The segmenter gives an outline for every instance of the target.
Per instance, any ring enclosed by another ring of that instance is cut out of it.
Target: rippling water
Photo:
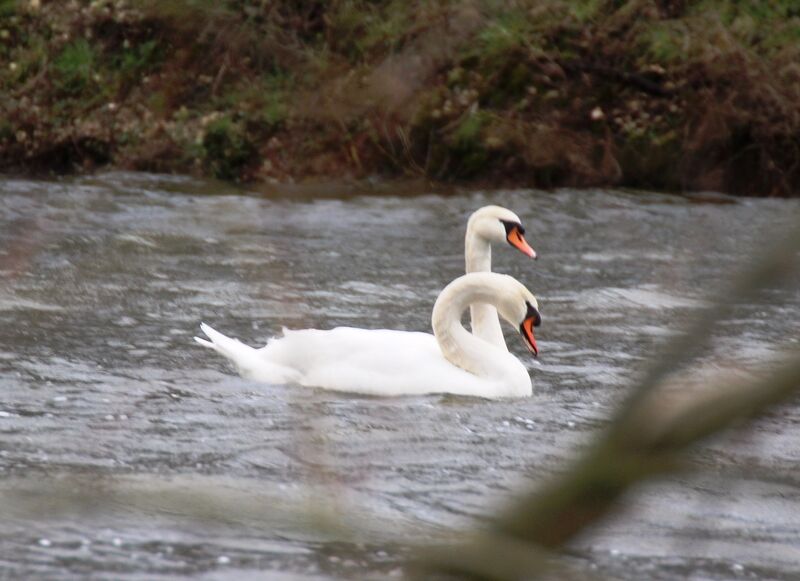
[[[189,573],[207,579],[317,579],[401,576],[404,538],[423,543],[485,519],[516,491],[553,473],[601,427],[644,364],[769,233],[798,219],[797,201],[740,200],[727,204],[700,204],[675,196],[607,191],[497,191],[457,195],[276,199],[233,192],[215,196],[216,185],[187,179],[137,174],[111,174],[63,182],[1,181],[0,197],[0,577],[154,579]],[[340,325],[426,330],[437,291],[463,271],[463,232],[469,212],[489,202],[508,206],[521,215],[540,258],[535,264],[509,249],[495,250],[495,269],[516,276],[539,297],[544,321],[538,335],[542,357],[531,361],[517,335],[507,335],[511,349],[528,363],[535,386],[531,399],[501,402],[446,396],[382,399],[247,382],[235,376],[221,358],[191,342],[201,319],[252,344],[262,343],[283,326],[324,328]],[[640,488],[629,509],[574,545],[573,566],[617,579],[794,578],[800,571],[800,407],[794,404],[701,448],[695,459],[699,473]],[[759,303],[740,305],[717,339],[713,365],[748,369],[770,357],[782,342],[798,340],[800,297],[795,289],[770,291]]]

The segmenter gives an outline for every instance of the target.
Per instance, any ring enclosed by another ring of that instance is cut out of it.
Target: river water
[[[57,182],[3,179],[0,190],[0,578],[157,579],[188,575],[202,579],[319,579],[400,577],[408,546],[447,538],[460,527],[478,525],[517,493],[557,472],[600,430],[651,357],[696,314],[710,294],[774,231],[797,222],[800,203],[784,200],[700,200],[667,195],[613,191],[500,191],[442,195],[262,196],[188,178],[117,173]],[[429,331],[430,311],[439,289],[463,271],[463,231],[470,212],[488,202],[508,206],[521,216],[540,259],[534,263],[507,247],[494,250],[495,269],[521,279],[539,298],[543,322],[537,335],[542,355],[533,361],[513,331],[506,336],[511,348],[529,366],[535,389],[530,399],[497,402],[448,396],[379,399],[286,386],[261,385],[238,378],[222,358],[192,342],[201,321],[252,344],[261,344],[282,328],[355,326]],[[800,406],[794,404],[771,413],[753,425],[703,444],[692,460],[694,470],[641,488],[628,497],[626,509],[571,546],[569,564],[578,572],[624,579],[796,579],[800,571]],[[723,324],[707,365],[748,370],[770,358],[783,343],[799,341],[800,297],[795,287],[770,291]]]

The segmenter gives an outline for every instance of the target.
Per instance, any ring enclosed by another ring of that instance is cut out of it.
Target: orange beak
[[[536,342],[533,329],[535,325],[535,317],[527,317],[521,325],[521,332],[528,347],[535,357],[538,357],[538,353],[539,351]]]
[[[523,236],[518,227],[514,226],[508,233],[507,238],[508,242],[524,254],[536,260],[537,256],[535,250],[529,245]]]

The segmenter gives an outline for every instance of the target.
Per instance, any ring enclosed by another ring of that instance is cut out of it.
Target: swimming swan
[[[433,334],[382,329],[370,330],[340,326],[331,330],[283,330],[283,336],[271,338],[262,349],[252,348],[222,334],[203,323],[200,328],[210,340],[194,337],[202,345],[215,350],[232,361],[244,378],[271,383],[289,383],[371,395],[390,396],[446,393],[493,398],[530,396],[533,386],[526,368],[514,355],[469,333],[461,324],[461,316],[472,303],[492,304],[504,319],[516,327],[532,353],[538,355],[533,328],[541,323],[537,300],[522,284],[511,276],[494,273],[470,273],[456,279],[444,288],[434,304],[432,315]]]
[[[524,238],[525,231],[518,216],[506,208],[490,204],[477,210],[469,217],[465,238],[465,254],[466,272],[491,272],[492,266],[491,243],[507,243],[531,258],[536,259],[536,253]],[[472,304],[470,308],[472,333],[498,347],[507,350],[497,311],[493,306],[486,304]]]

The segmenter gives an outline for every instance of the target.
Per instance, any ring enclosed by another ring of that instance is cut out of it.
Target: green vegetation
[[[32,172],[88,171],[105,164],[136,169],[201,173],[229,180],[294,180],[318,177],[354,178],[376,174],[444,180],[474,180],[531,185],[621,185],[662,189],[713,189],[748,195],[792,195],[800,190],[800,65],[800,9],[791,0],[760,1],[576,0],[369,1],[145,0],[74,0],[68,3],[0,0],[0,107],[0,170]]]
[[[95,60],[95,55],[92,47],[86,40],[81,39],[65,47],[54,63],[53,67],[55,71],[59,88],[67,95],[79,95],[88,91],[91,87],[92,76]]]
[[[228,180],[235,179],[241,171],[245,167],[252,161],[256,153],[255,145],[249,140],[243,124],[228,117],[222,117],[209,124],[202,139],[202,159],[207,170],[216,178]]]

